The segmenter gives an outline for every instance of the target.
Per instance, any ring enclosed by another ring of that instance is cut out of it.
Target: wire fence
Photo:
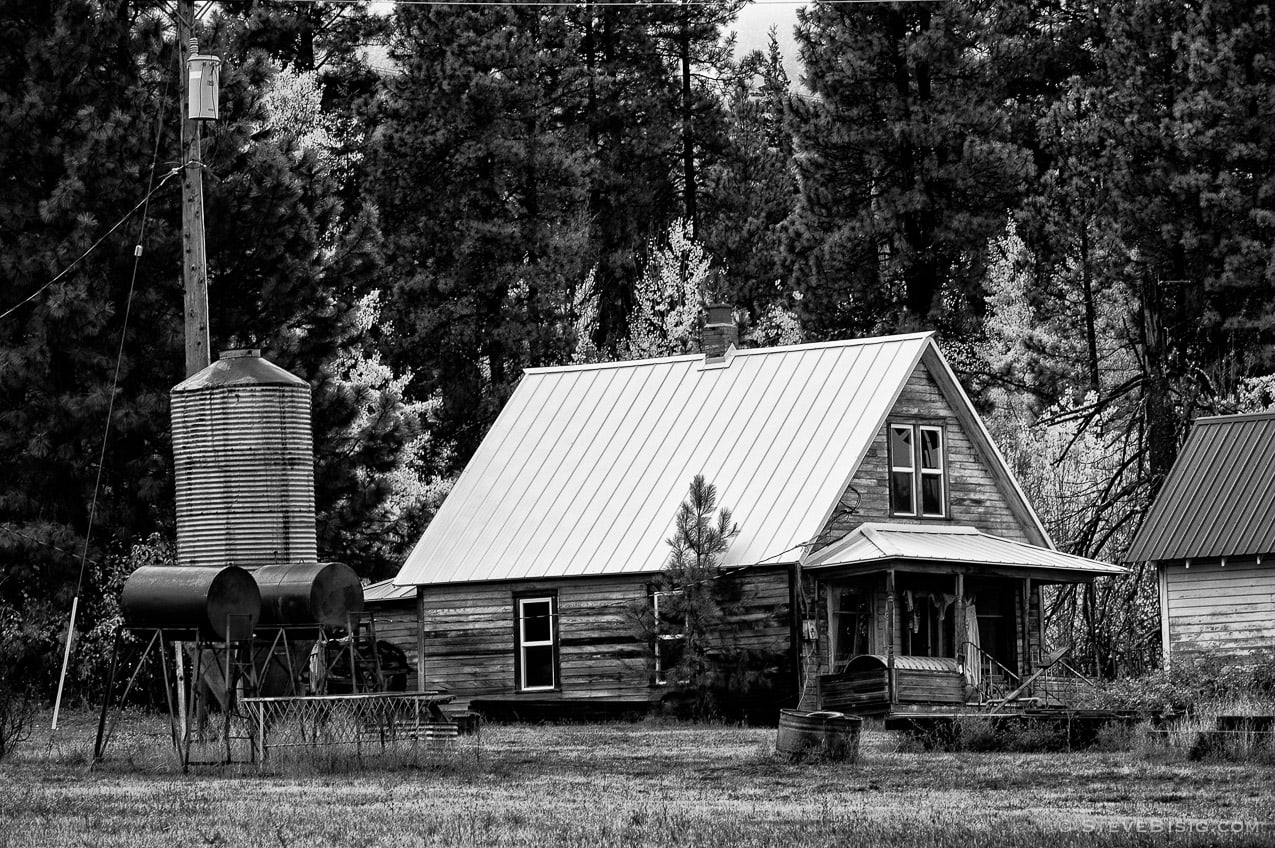
[[[451,698],[433,693],[370,693],[288,698],[244,698],[239,702],[247,722],[242,725],[245,732],[231,734],[249,743],[250,756],[255,761],[263,763],[285,751],[332,749],[352,750],[356,757],[379,752],[407,753],[426,751],[437,752],[458,749],[462,729],[473,736],[472,745],[477,750],[481,744],[480,724],[466,716],[459,721],[446,715],[440,707]]]

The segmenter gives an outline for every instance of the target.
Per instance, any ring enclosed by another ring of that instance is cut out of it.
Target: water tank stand
[[[253,641],[251,637],[238,641],[205,639],[201,636],[193,644],[193,674],[181,754],[183,772],[193,765],[226,765],[238,762],[257,762],[259,754],[255,747],[255,738],[250,731],[237,738],[232,733],[235,718],[239,718],[242,727],[248,718],[238,713],[238,702],[240,695],[249,697],[256,694],[257,675],[253,662]],[[214,742],[224,746],[224,756],[216,759],[191,760],[191,751],[197,726],[200,747],[209,741],[205,738],[209,708],[215,703],[222,715],[221,727]],[[235,760],[233,743],[236,738],[247,740],[250,745],[249,760]],[[228,620],[225,633],[234,632]]]
[[[127,629],[121,625],[116,627],[110,663],[102,695],[99,719],[94,749],[94,765],[102,761],[106,747],[118,724],[120,712],[152,653],[157,650],[161,665],[165,695],[170,723],[170,734],[174,750],[180,754],[179,734],[168,662],[172,644],[163,630],[133,631],[135,636],[149,632],[150,637],[132,667],[128,682],[120,696],[114,720],[108,725],[117,673],[123,664],[122,659],[127,650],[123,640]]]
[[[184,773],[192,765],[223,765],[235,762],[232,731],[237,710],[237,694],[242,687],[244,695],[255,695],[256,673],[252,665],[252,639],[218,641],[199,636],[191,643],[193,660],[191,697],[187,699],[184,737],[179,730],[178,715],[174,694],[177,683],[169,668],[169,656],[174,642],[190,639],[189,630],[176,631],[160,628],[128,628],[121,626],[116,629],[111,659],[102,696],[94,753],[94,763],[101,762],[118,723],[124,706],[152,656],[159,656],[172,745]],[[201,746],[207,742],[204,735],[210,700],[215,700],[222,711],[222,722],[214,742],[219,746],[224,745],[224,757],[213,760],[193,761],[191,755],[196,725]],[[124,643],[126,633],[144,639],[144,646],[134,661],[129,655],[131,647]],[[122,668],[131,668],[128,681],[117,701],[113,696],[117,678]],[[259,756],[255,748],[250,748],[250,761],[255,762]],[[243,737],[254,743],[254,737],[249,733]],[[227,632],[232,632],[232,622],[227,621]]]

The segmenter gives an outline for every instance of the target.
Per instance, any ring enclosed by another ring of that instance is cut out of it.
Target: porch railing
[[[1032,686],[1032,696],[1039,698],[1045,706],[1055,706],[1074,707],[1090,698],[1098,688],[1093,677],[1079,670],[1064,655],[1043,669],[1038,675]]]
[[[1050,707],[1074,707],[1086,698],[1087,690],[1093,690],[1096,686],[1093,678],[1079,671],[1068,659],[1070,648],[1061,651],[1044,660],[1036,672],[1020,682],[1019,676],[1008,670],[971,643],[966,644],[967,649],[973,648],[984,664],[984,674],[988,659],[1001,669],[1004,680],[1014,682],[1012,688],[1006,689],[1001,686],[984,684],[980,693],[985,704],[993,704],[993,713],[1013,702],[1029,698],[1039,706]]]
[[[975,687],[979,703],[1000,702],[1021,686],[1020,676],[1006,667],[976,644],[967,641],[963,645],[967,664],[976,663],[979,673]]]

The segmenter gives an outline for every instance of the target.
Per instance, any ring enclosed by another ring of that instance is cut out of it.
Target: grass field
[[[639,724],[489,727],[450,750],[396,760],[276,763],[260,771],[256,766],[205,767],[183,776],[164,750],[162,728],[153,723],[117,736],[100,767],[89,769],[92,717],[75,714],[50,744],[46,723],[0,770],[0,847],[17,846],[468,846],[838,846],[1275,845],[1275,768],[1250,764],[1188,762],[1179,752],[1020,754],[933,753],[913,750],[885,732],[866,732],[858,764],[791,764],[774,757],[774,730],[650,722]]]

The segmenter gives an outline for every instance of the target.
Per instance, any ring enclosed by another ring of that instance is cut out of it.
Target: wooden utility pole
[[[179,103],[182,211],[182,271],[184,298],[185,371],[187,378],[211,364],[208,307],[199,121],[189,120],[189,58],[192,53],[195,12],[195,0],[177,0],[175,12],[175,32],[181,59],[179,73]],[[189,733],[187,722],[187,678],[184,644],[178,641],[174,643],[177,705],[180,738],[185,742]]]
[[[210,365],[209,315],[203,207],[202,168],[200,145],[200,122],[188,119],[189,86],[186,77],[189,73],[187,61],[193,52],[194,0],[178,0],[176,11],[176,29],[178,45],[181,55],[180,108],[182,165],[181,183],[182,201],[182,260],[184,296],[186,376],[190,376]]]

